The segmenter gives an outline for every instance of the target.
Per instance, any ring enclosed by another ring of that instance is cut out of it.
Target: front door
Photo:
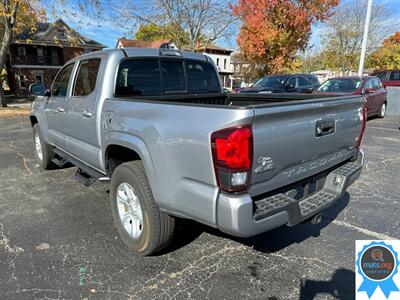
[[[48,137],[50,142],[59,148],[63,150],[67,150],[67,143],[64,128],[65,115],[66,111],[65,107],[66,101],[69,96],[71,81],[71,76],[74,65],[73,63],[66,66],[60,70],[52,84],[50,96],[45,104],[45,108],[44,110],[48,124]]]
[[[97,134],[96,119],[97,115],[96,104],[98,97],[98,85],[97,78],[100,78],[99,74],[101,63],[101,58],[93,58],[80,61],[77,70],[72,90],[72,96],[68,99],[66,109],[68,122],[66,129],[68,137],[68,152],[80,160],[95,168],[101,169],[100,162],[100,157],[101,151],[99,138]]]

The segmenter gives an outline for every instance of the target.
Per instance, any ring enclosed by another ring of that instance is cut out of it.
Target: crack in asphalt
[[[32,171],[31,170],[27,164],[27,160],[25,156],[25,155],[20,152],[17,153],[17,154],[22,160],[23,165],[28,174],[29,175],[33,175]]]
[[[9,239],[5,236],[4,231],[4,227],[3,223],[0,222],[0,246],[4,247],[7,252],[12,254],[12,258],[9,264],[9,268],[10,266],[11,268],[10,280],[15,280],[19,286],[17,277],[15,275],[15,261],[19,254],[23,253],[24,249],[20,247],[17,246],[13,247],[9,244]]]

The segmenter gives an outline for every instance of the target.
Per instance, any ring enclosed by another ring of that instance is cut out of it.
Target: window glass
[[[399,80],[400,80],[400,72],[398,71],[392,71],[390,75],[390,81]]]
[[[68,84],[73,67],[74,64],[70,64],[63,68],[57,76],[53,83],[52,89],[52,93],[51,93],[53,97],[65,97],[67,93]]]
[[[144,59],[142,60],[126,60],[121,63],[118,71],[115,95],[120,96],[156,95],[160,95],[162,92],[158,60],[154,59]]]
[[[289,77],[285,76],[280,76],[270,75],[272,76],[267,76],[260,79],[251,86],[254,87],[273,88],[281,88],[287,79]],[[294,84],[296,83],[294,82],[293,82]],[[289,80],[288,83],[290,80],[289,78]]]
[[[311,85],[311,84],[306,78],[302,76],[298,76],[298,83],[297,87],[302,87]]]
[[[95,89],[97,77],[98,72],[101,60],[99,59],[92,59],[88,60],[84,60],[80,62],[78,71],[75,83],[73,95],[76,96],[84,96],[88,95]]]
[[[186,64],[187,84],[188,93],[205,93],[220,92],[220,86],[218,78],[216,74],[215,70],[210,63],[206,63],[190,61],[186,61],[185,64]]]
[[[357,90],[361,85],[363,80],[359,79],[355,79],[351,78],[345,79],[337,78],[339,79],[330,79],[324,82],[318,89],[319,92],[353,92]]]
[[[20,88],[25,89],[26,87],[26,79],[24,75],[20,75],[18,76]]]
[[[288,79],[290,80],[287,81],[286,86],[290,86],[297,87],[297,80],[295,76],[292,77]]]
[[[373,78],[372,81],[373,88],[377,90],[380,89],[380,83],[378,79],[377,78]]]
[[[164,89],[165,93],[182,92],[186,92],[184,70],[182,61],[161,61],[161,68],[164,85]]]
[[[381,80],[385,80],[386,78],[386,72],[382,72],[378,73],[374,76],[376,76]]]
[[[317,78],[313,76],[307,76],[307,78],[311,83],[311,84],[315,85],[319,85],[319,81],[318,78]]]
[[[370,80],[368,80],[365,84],[363,90],[364,88],[364,92],[366,88],[370,89],[373,89],[374,87],[372,80],[371,78]]]

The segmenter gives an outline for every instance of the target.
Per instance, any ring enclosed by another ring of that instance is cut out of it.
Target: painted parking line
[[[334,220],[331,222],[337,225],[342,226],[343,226],[347,228],[352,229],[364,234],[380,240],[395,240],[399,239],[385,234],[374,231],[350,224],[350,223],[338,220]]]
[[[379,127],[367,126],[367,129],[371,128],[374,129],[386,130],[391,131],[399,132],[399,129],[394,129]]]

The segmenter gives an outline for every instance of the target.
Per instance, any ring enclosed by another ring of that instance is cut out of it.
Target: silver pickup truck
[[[41,167],[49,169],[71,163],[78,167],[75,177],[86,186],[97,180],[110,180],[110,203],[112,215],[119,233],[126,244],[143,255],[149,255],[166,247],[172,238],[176,217],[191,219],[216,228],[231,235],[245,237],[256,235],[283,225],[291,226],[307,220],[319,221],[322,210],[340,200],[345,191],[360,175],[363,163],[363,154],[360,147],[366,124],[364,98],[355,96],[337,97],[324,97],[320,95],[280,94],[227,94],[223,92],[215,65],[204,55],[167,49],[115,49],[86,54],[69,61],[58,73],[49,91],[39,84],[31,85],[30,92],[36,96],[30,117],[36,156]]]

